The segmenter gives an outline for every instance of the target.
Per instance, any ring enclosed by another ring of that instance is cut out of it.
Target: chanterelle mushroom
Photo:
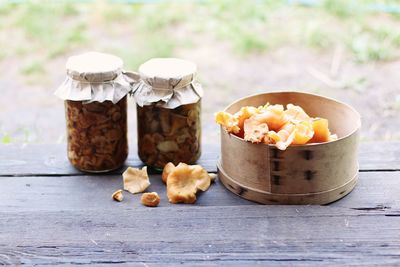
[[[146,193],[142,194],[141,201],[142,204],[149,207],[154,207],[158,206],[160,202],[160,198],[158,194],[155,192],[149,192],[151,193]]]
[[[141,169],[141,170],[136,168],[128,167],[126,171],[122,174],[123,178],[124,190],[126,190],[133,194],[138,193],[140,193],[146,190],[150,184],[149,179],[147,172],[147,168],[146,166]]]
[[[167,183],[167,179],[168,175],[172,172],[173,169],[175,169],[175,165],[171,162],[169,162],[164,166],[162,174],[162,181],[165,183]]]
[[[174,168],[176,168],[176,167],[172,162],[168,162],[164,167],[163,169],[162,176],[162,180],[165,184],[167,181],[168,175],[171,173]],[[215,182],[217,175],[214,173],[208,173],[208,174],[210,177],[210,183]]]
[[[216,178],[217,178],[217,174],[213,173],[209,173],[210,178],[211,182],[215,182]]]
[[[124,199],[123,198],[122,190],[118,190],[116,191],[112,194],[112,198],[116,201],[120,202]]]
[[[211,178],[206,170],[199,165],[188,165],[184,163],[179,163],[176,167],[171,170],[167,178],[167,194],[168,198],[171,203],[194,203],[196,200],[196,194],[198,190],[205,191],[210,187]]]

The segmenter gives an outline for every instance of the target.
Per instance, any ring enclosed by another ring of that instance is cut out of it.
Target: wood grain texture
[[[297,207],[259,206],[205,207],[178,208],[170,207],[152,209],[136,208],[127,209],[123,211],[116,209],[99,212],[91,210],[59,212],[55,211],[27,212],[0,212],[2,220],[8,222],[2,226],[1,237],[0,258],[4,263],[53,264],[147,263],[159,264],[164,263],[176,264],[183,262],[190,265],[199,262],[229,263],[234,262],[236,266],[255,262],[271,263],[276,262],[284,262],[288,265],[299,263],[306,264],[322,262],[326,264],[395,263],[400,264],[400,209],[385,211],[375,210],[356,210],[340,208],[332,209],[325,207]]]
[[[82,172],[74,168],[67,159],[66,144],[48,144],[44,145],[0,145],[0,176],[26,176],[33,175],[37,176],[44,175],[49,176],[72,175],[82,175]],[[205,145],[201,157],[198,161],[198,164],[200,164],[210,172],[216,172],[216,160],[218,157],[219,151],[218,153],[219,147],[212,145]],[[135,167],[139,167],[143,166],[142,161],[138,158],[136,146],[130,144],[130,150],[128,158],[123,167],[109,174],[121,174],[128,166]]]
[[[121,186],[121,176],[11,177],[0,177],[0,230],[0,264],[85,264],[96,265],[144,263],[150,265],[166,264],[171,266],[182,263],[190,265],[230,265],[239,266],[257,263],[272,265],[343,264],[359,264],[363,262],[379,264],[400,264],[400,189],[399,185],[400,172],[381,172],[379,180],[374,172],[360,173],[360,183],[353,192],[340,201],[327,206],[267,206],[257,205],[237,197],[225,189],[218,180],[209,190],[200,196],[196,205],[173,205],[168,203],[165,196],[165,188],[159,175],[151,176],[152,186],[148,189],[158,191],[162,199],[160,207],[152,208],[141,206],[138,195],[125,194],[125,200],[119,204],[111,199],[111,193]]]
[[[391,142],[369,142],[365,143],[361,142],[360,145],[359,156],[360,170],[366,171],[385,170],[400,171],[400,141],[393,141]]]
[[[91,210],[124,209],[142,207],[140,200],[141,194],[131,194],[125,191],[123,193],[125,200],[120,203],[114,201],[111,197],[112,193],[117,190],[123,188],[121,175],[110,175],[106,176],[73,176],[51,177],[0,177],[0,187],[2,192],[0,195],[0,211],[31,211],[44,210],[51,211],[74,210]],[[237,197],[225,189],[219,182],[212,184],[208,191],[199,194],[196,206],[223,206],[246,205],[253,205],[253,203]],[[166,196],[166,187],[163,183],[160,175],[152,175],[150,178],[151,184],[147,191],[150,192],[156,191],[160,196],[161,200],[160,207],[178,207],[169,203]],[[193,205],[182,205],[185,207],[189,207]]]
[[[0,176],[49,175],[81,175],[82,173],[72,167],[68,161],[66,154],[66,144],[53,144],[51,145],[0,145]],[[400,170],[400,142],[378,142],[374,143],[361,143],[360,146],[359,156],[360,170],[363,171],[388,170],[386,171]],[[218,144],[204,144],[202,151],[202,155],[198,163],[205,167],[210,172],[217,172],[216,165],[220,153]],[[133,167],[142,166],[142,162],[138,158],[135,145],[130,145],[130,153],[124,167],[113,173],[121,173],[128,165]]]
[[[128,192],[124,192],[125,201],[118,203],[111,199],[112,192],[122,188],[122,177],[118,175],[109,175],[107,176],[91,176],[33,177],[0,177],[0,211],[6,212],[47,211],[97,210],[101,212],[108,209],[117,209],[121,210],[135,208],[145,208],[140,203],[140,194],[133,195]],[[400,172],[379,172],[379,176],[373,172],[360,173],[359,182],[354,191],[341,200],[331,204],[326,207],[338,207],[350,209],[385,210],[400,208]],[[189,208],[200,206],[217,206],[222,207],[248,205],[255,205],[255,203],[245,200],[228,191],[219,180],[212,184],[208,191],[199,194],[195,205],[175,205],[168,203],[166,196],[166,186],[162,183],[160,175],[154,175],[150,176],[151,185],[147,191],[155,191],[159,193],[161,200],[160,207],[174,207]]]

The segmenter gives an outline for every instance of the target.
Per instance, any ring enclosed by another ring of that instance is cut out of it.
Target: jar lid
[[[122,69],[123,67],[123,61],[118,57],[108,54],[96,52],[90,52],[79,55],[71,56],[66,62],[67,76],[63,83],[58,88],[55,93],[55,95],[64,100],[83,101],[87,103],[94,102],[99,102],[110,101],[116,103],[128,94],[132,89],[131,84],[132,80],[128,76]]]
[[[139,68],[139,72],[142,79],[152,81],[152,86],[155,87],[170,88],[172,89],[179,86],[183,87],[192,82],[197,70],[197,66],[192,62],[186,60],[174,58],[153,58],[142,64]],[[172,80],[178,82],[177,84],[171,83]]]
[[[133,87],[134,98],[139,106],[149,105],[155,103],[160,107],[169,108],[175,108],[181,105],[189,104],[198,102],[202,96],[203,92],[200,84],[194,81],[197,70],[197,66],[192,62],[186,60],[174,58],[155,58],[149,60],[141,65],[139,68],[139,80],[137,80]]]
[[[67,71],[67,75],[74,79],[82,81],[95,82],[101,82],[108,81],[113,79],[121,72],[123,65],[123,61],[119,57],[112,55],[103,53],[95,52],[89,52],[80,55],[72,56],[67,60],[66,67]]]

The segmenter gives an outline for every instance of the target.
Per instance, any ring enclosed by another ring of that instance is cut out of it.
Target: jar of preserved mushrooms
[[[94,52],[90,52],[80,55],[70,57],[66,63],[67,77],[63,84],[58,88],[55,94],[65,101],[65,109],[67,132],[67,152],[69,161],[79,170],[89,172],[107,172],[121,167],[126,159],[128,154],[127,123],[127,95],[131,90],[130,80],[122,70],[123,62],[120,58],[106,54]]]
[[[166,163],[171,162],[175,164],[182,162],[190,164],[194,163],[199,157],[201,152],[201,127],[200,118],[202,90],[200,84],[195,81],[196,67],[194,63],[180,59],[170,58],[156,58],[148,61],[141,65],[132,90],[137,106],[138,148],[138,153],[141,160],[147,165],[156,169],[162,169]]]

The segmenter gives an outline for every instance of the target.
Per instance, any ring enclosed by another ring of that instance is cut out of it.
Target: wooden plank
[[[112,200],[110,195],[116,190],[122,188],[122,177],[118,175],[109,175],[107,176],[85,176],[37,177],[0,177],[0,210],[4,212],[21,211],[59,211],[82,210],[97,210],[101,213],[105,210],[129,210],[133,208],[142,208],[140,201],[140,194],[134,195],[124,191],[125,201],[118,203]],[[342,199],[328,206],[332,207],[363,210],[389,210],[400,208],[400,189],[399,185],[400,177],[400,172],[362,172],[360,176],[359,182],[354,191]],[[229,191],[217,180],[208,191],[200,194],[195,206],[226,206],[255,205],[255,203],[240,198]],[[160,207],[179,207],[191,209],[194,205],[173,205],[168,202],[166,196],[166,189],[159,175],[150,176],[151,185],[147,191],[157,191],[161,198]]]
[[[63,144],[52,144],[50,145],[0,145],[0,176],[16,176],[39,175],[78,175],[83,174],[71,166],[66,157],[66,146]],[[374,143],[361,143],[359,156],[360,168],[363,171],[386,170],[390,171],[395,170],[400,170],[400,142],[378,142]],[[205,167],[209,172],[216,172],[216,165],[219,155],[219,145],[213,144],[205,144],[202,149],[203,153],[198,163]],[[129,157],[124,167],[113,173],[120,173],[128,166],[133,166],[135,167],[142,166],[142,162],[138,159],[136,151],[136,145],[131,145]]]
[[[109,175],[107,176],[72,176],[50,177],[0,177],[0,186],[2,193],[0,196],[0,210],[5,211],[50,210],[54,211],[61,210],[92,209],[96,210],[119,209],[127,209],[141,207],[140,199],[141,194],[137,194],[133,195],[128,192],[123,191],[124,201],[120,203],[113,201],[111,197],[112,193],[117,190],[123,188],[121,175]],[[248,205],[255,203],[239,198],[227,190],[219,183],[213,183],[207,192],[200,194],[197,201],[196,206],[215,206]],[[166,187],[161,180],[161,175],[152,175],[150,178],[151,184],[147,191],[150,192],[156,191],[160,196],[161,200],[160,207],[172,206],[168,201],[166,195]]]
[[[159,208],[148,208],[140,205],[138,195],[125,194],[126,198],[122,203],[111,201],[110,194],[121,186],[121,175],[94,176],[28,177],[0,177],[0,264],[54,265],[59,264],[71,265],[75,264],[100,265],[116,264],[120,265],[137,264],[175,266],[182,263],[201,266],[224,265],[242,266],[252,264],[275,265],[358,265],[364,263],[380,265],[400,265],[400,189],[399,185],[400,172],[362,172],[360,176],[360,181],[354,192],[337,202],[327,206],[262,206],[243,200],[224,189],[218,180],[209,190],[200,196],[196,205],[171,205],[165,199],[165,188],[158,174],[151,176],[152,186],[148,189],[158,191],[163,199]]]
[[[132,208],[128,210],[110,209],[100,212],[96,210],[66,211],[5,212],[1,210],[0,255],[1,263],[14,264],[94,264],[107,263],[124,264],[137,263],[156,264],[167,263],[171,265],[183,262],[190,264],[205,263],[242,265],[251,262],[297,264],[307,264],[356,265],[361,263],[378,264],[382,266],[386,264],[400,264],[400,210],[382,211],[374,210],[370,211],[318,206],[314,207],[292,207],[253,205],[249,206],[176,208],[172,207],[150,208]]]
[[[394,141],[390,142],[374,142],[360,143],[359,156],[360,169],[365,171],[384,170],[400,171],[400,141]]]
[[[44,175],[82,175],[82,173],[73,167],[68,161],[66,151],[66,145],[62,144],[32,144],[28,145],[0,145],[0,176],[24,176],[33,175],[37,176]],[[200,164],[210,172],[216,172],[216,160],[218,156],[218,147],[210,145],[204,145],[201,157],[197,163]],[[128,166],[135,167],[141,167],[143,164],[138,157],[137,154],[136,146],[130,144],[130,149],[129,156],[123,167],[111,173],[112,174],[121,174]]]

